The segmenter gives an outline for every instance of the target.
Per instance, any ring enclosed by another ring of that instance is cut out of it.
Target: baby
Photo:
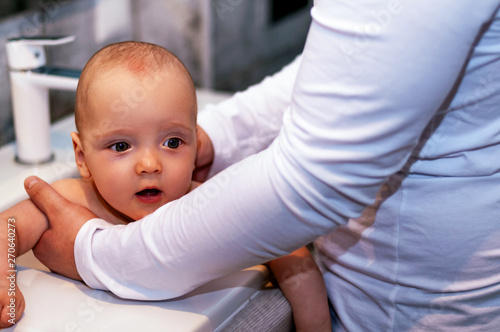
[[[53,184],[54,188],[69,200],[88,208],[101,218],[115,224],[124,224],[143,218],[161,206],[186,194],[200,185],[192,180],[197,148],[197,106],[195,88],[189,73],[179,59],[162,47],[152,44],[140,42],[123,42],[110,45],[102,49],[91,58],[82,72],[77,91],[75,117],[77,132],[71,133],[76,162],[81,178],[60,180]],[[269,263],[285,295],[291,303],[297,329],[319,331],[318,326],[331,330],[325,287],[320,273],[315,265],[311,266],[312,260],[307,249],[303,249]],[[0,221],[5,224],[0,227],[0,249],[13,255],[20,255],[33,248],[49,225],[46,218],[29,199],[0,214]],[[0,261],[0,328],[10,326],[20,318],[24,309],[24,299],[18,287],[15,292],[8,292],[12,287],[10,262],[5,259]],[[15,220],[16,240],[9,236],[8,224]]]

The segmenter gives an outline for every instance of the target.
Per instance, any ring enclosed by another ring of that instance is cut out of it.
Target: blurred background
[[[8,66],[5,51],[5,44],[8,38],[23,36],[50,36],[73,35],[77,38],[73,43],[46,48],[48,65],[78,69],[82,69],[89,58],[98,50],[109,43],[126,40],[137,40],[155,43],[165,47],[177,55],[189,70],[197,87],[232,92],[242,90],[280,69],[302,51],[311,19],[310,14],[311,0],[97,0],[0,0],[0,114],[0,146],[13,141],[14,135]],[[51,120],[54,121],[74,111],[74,92],[51,91]]]

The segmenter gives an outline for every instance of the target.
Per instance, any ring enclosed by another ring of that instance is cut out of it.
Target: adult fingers
[[[24,183],[25,189],[28,194],[30,198],[45,215],[49,216],[54,213],[64,205],[69,203],[65,198],[58,193],[48,184],[44,181],[39,178],[34,176],[31,176],[26,179]]]

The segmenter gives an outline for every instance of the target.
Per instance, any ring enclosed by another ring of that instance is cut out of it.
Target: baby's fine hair
[[[181,61],[172,53],[166,49],[158,45],[146,42],[130,41],[125,41],[111,44],[104,47],[94,54],[86,64],[81,74],[76,93],[75,110],[75,121],[77,130],[80,132],[84,118],[85,110],[89,105],[90,90],[92,83],[96,81],[99,76],[109,72],[110,70],[120,68],[128,70],[139,77],[144,76],[154,76],[154,74],[166,70],[171,70],[186,77],[193,90],[194,95],[194,84],[188,71]]]

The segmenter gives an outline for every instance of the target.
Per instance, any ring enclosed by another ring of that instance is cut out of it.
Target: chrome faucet
[[[76,91],[81,70],[74,70],[50,67],[46,66],[46,59],[44,46],[57,45],[68,43],[74,40],[75,36],[65,37],[30,37],[12,38],[8,40],[6,45],[8,62],[10,74],[11,89],[17,152],[16,161],[23,164],[39,164],[52,161],[54,157],[50,142],[50,122],[49,89],[55,89]]]

